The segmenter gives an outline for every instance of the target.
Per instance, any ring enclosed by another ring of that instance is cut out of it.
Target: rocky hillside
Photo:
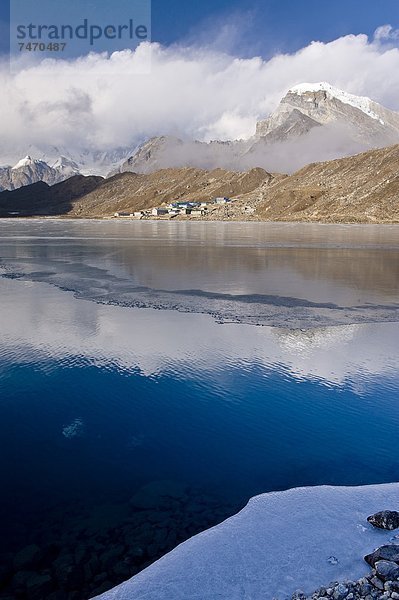
[[[98,187],[103,183],[104,179],[100,177],[85,177],[80,174],[62,182],[51,186],[42,181],[10,191],[4,191],[0,193],[0,217],[17,216],[51,216],[66,215],[70,213],[73,208],[73,201],[78,198],[87,194]]]
[[[244,173],[231,172],[220,169],[209,171],[197,169],[166,169],[148,175],[131,173],[118,174],[110,178],[76,176],[66,181],[51,187],[42,182],[16,190],[0,193],[0,216],[19,216],[50,215],[62,215],[88,217],[112,216],[116,211],[131,212],[180,200],[208,200],[218,196],[237,196],[252,192],[266,183],[282,176],[274,176],[260,169],[254,169]]]
[[[211,171],[192,168],[180,169],[165,169],[149,174],[123,173],[109,178],[76,176],[52,187],[42,182],[13,191],[0,193],[0,216],[63,215],[73,217],[110,217],[116,212],[132,212],[164,205],[173,201],[206,201],[219,196],[227,196],[235,200],[227,205],[214,206],[204,218],[216,220],[252,220],[385,223],[399,222],[399,144],[382,149],[374,150],[347,158],[309,165],[290,176],[269,173],[259,168],[242,173],[218,169]]]
[[[190,201],[209,200],[218,196],[236,196],[252,192],[265,182],[273,180],[273,176],[261,169],[254,169],[244,173],[231,172],[220,169],[209,171],[191,168],[193,169],[165,169],[148,175],[129,173],[119,174],[107,180],[97,189],[75,202],[71,213],[78,216],[87,214],[101,216],[106,216],[118,211],[132,212],[181,200]]]
[[[383,149],[374,150],[351,157],[328,162],[311,164],[283,180],[276,181],[270,186],[262,186],[257,190],[241,199],[241,203],[255,204],[257,218],[262,220],[300,221],[345,222],[399,222],[399,144]]]

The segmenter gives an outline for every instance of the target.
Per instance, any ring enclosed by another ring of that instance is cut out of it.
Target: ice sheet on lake
[[[182,289],[172,290],[151,288],[135,284],[124,276],[96,267],[64,263],[58,259],[56,264],[48,259],[44,262],[34,259],[19,261],[3,259],[1,266],[3,270],[2,278],[22,281],[46,283],[65,291],[70,291],[79,299],[88,300],[98,304],[136,308],[144,308],[210,315],[219,323],[238,323],[254,325],[264,325],[289,329],[309,329],[332,326],[368,323],[399,322],[399,303],[363,303],[344,306],[334,302],[316,302],[297,297],[254,293],[234,294],[204,291],[200,289]]]
[[[397,226],[331,226],[315,224],[241,223],[196,223],[148,222],[123,223],[116,221],[22,220],[4,220],[0,224],[0,277],[10,280],[46,283],[65,291],[72,291],[77,298],[105,305],[154,309],[211,315],[218,323],[243,323],[293,329],[303,329],[367,323],[399,322],[398,281],[399,239]]]
[[[192,538],[130,580],[97,598],[103,600],[260,600],[285,599],[300,587],[307,594],[331,581],[358,578],[370,572],[362,556],[392,538],[394,533],[375,529],[365,521],[368,515],[383,509],[399,509],[399,483],[382,485],[359,487],[328,487],[301,488],[266,494],[253,498],[243,510],[220,525]]]

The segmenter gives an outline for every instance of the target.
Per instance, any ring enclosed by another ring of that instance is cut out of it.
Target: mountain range
[[[0,167],[0,190],[11,190],[38,182],[54,185],[76,175],[112,176],[126,172],[146,174],[162,169],[190,167],[211,170],[217,167],[225,170],[242,172],[259,167],[271,172],[282,172],[291,173],[314,161],[330,160],[355,154],[373,148],[379,148],[399,143],[399,113],[387,109],[368,98],[351,95],[326,83],[297,85],[289,90],[276,109],[268,118],[257,123],[255,135],[246,140],[200,142],[172,136],[161,136],[146,141],[133,150],[123,147],[103,152],[95,150],[75,151],[58,147],[47,148],[29,147],[26,158],[21,158],[20,149],[0,153],[0,165],[15,160],[14,166]]]
[[[212,205],[207,215],[199,218],[214,220],[238,220],[376,223],[399,223],[399,144],[385,148],[373,150],[353,156],[320,163],[313,163],[290,175],[270,173],[260,168],[252,169],[246,172],[238,172],[216,169],[210,171],[193,168],[168,168],[145,174],[129,173],[120,173],[106,179],[101,177],[76,175],[63,182],[51,186],[43,181],[11,191],[0,192],[0,217],[21,216],[59,216],[95,218],[112,217],[116,211],[130,213],[180,200],[189,201],[208,201],[219,196],[229,196],[233,201],[226,205]]]

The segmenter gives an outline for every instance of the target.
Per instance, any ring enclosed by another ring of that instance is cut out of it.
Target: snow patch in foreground
[[[97,597],[102,600],[262,600],[283,599],[291,595],[298,588],[309,594],[317,588],[334,580],[357,579],[370,571],[362,556],[391,539],[395,533],[376,529],[366,522],[366,517],[380,510],[399,508],[399,483],[359,487],[329,487],[299,488],[281,492],[274,492],[254,497],[242,511],[219,525],[192,538],[125,583]]]

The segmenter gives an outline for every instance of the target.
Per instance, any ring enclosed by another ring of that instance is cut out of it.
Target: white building
[[[152,211],[152,216],[164,216],[168,214],[169,212],[170,211],[166,208],[153,208]]]

